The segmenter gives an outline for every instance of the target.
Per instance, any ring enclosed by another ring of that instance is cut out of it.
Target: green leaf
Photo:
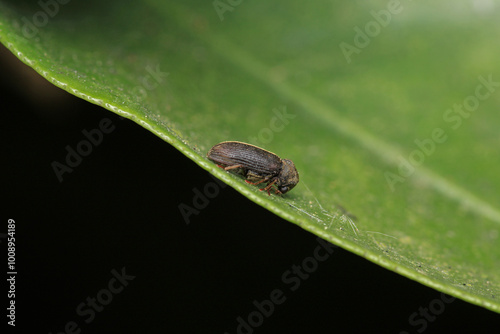
[[[500,24],[496,2],[436,1],[381,1],[359,2],[337,1],[294,2],[286,1],[184,1],[180,5],[157,0],[138,2],[111,1],[51,2],[52,8],[34,3],[2,0],[0,4],[0,41],[22,60],[54,84],[82,98],[131,119],[180,150],[185,155],[253,201],[302,228],[393,271],[431,287],[500,313],[500,173],[499,137],[500,69],[498,65]],[[204,157],[210,147],[223,140],[239,140],[261,146],[295,162],[302,179],[296,188],[283,197],[267,195],[234,175],[224,172]]]

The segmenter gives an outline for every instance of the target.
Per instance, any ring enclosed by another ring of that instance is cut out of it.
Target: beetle
[[[282,159],[273,153],[253,145],[236,141],[224,141],[212,147],[207,154],[207,158],[214,162],[220,167],[227,171],[232,170],[244,176],[249,184],[255,185],[267,182],[267,186],[260,190],[266,190],[270,196],[270,189],[276,185],[275,194],[284,194],[294,188],[299,181],[299,175],[293,162],[287,159]]]

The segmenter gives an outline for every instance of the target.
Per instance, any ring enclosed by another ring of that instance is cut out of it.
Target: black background
[[[158,332],[199,333],[237,333],[237,317],[247,318],[256,309],[252,302],[268,299],[272,290],[281,289],[286,298],[261,325],[253,329],[253,333],[363,333],[372,332],[401,333],[484,332],[500,323],[498,314],[458,300],[446,305],[444,311],[424,327],[421,321],[416,327],[409,323],[409,317],[442,297],[440,293],[382,268],[339,248],[293,291],[281,279],[283,273],[312,255],[318,244],[315,236],[274,215],[226,187],[187,225],[178,209],[180,203],[192,204],[194,187],[200,189],[214,180],[208,174],[168,144],[129,120],[122,120],[111,112],[65,93],[40,79],[2,48],[0,54],[1,85],[2,201],[3,234],[9,218],[16,220],[17,277],[16,288],[16,331],[23,332],[36,328],[39,333],[60,333],[69,321],[76,322],[81,333],[135,333]],[[50,164],[54,161],[64,162],[67,144],[74,148],[84,137],[81,130],[94,130],[104,118],[109,118],[115,127],[72,172],[63,175],[63,182],[59,182]],[[78,305],[107,288],[115,270],[119,272],[123,269],[135,278],[87,323],[76,311]],[[4,297],[4,311],[8,300]]]

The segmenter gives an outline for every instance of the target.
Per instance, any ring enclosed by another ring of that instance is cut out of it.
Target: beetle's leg
[[[249,184],[256,185],[263,183],[268,181],[272,176],[267,176],[265,177],[261,175],[259,175],[254,172],[250,170],[248,170],[245,176],[246,178],[245,182]]]
[[[259,190],[263,191],[264,190],[268,192],[268,196],[270,196],[270,190],[272,187],[277,181],[277,179],[273,179],[275,180],[269,182],[265,188]]]
[[[231,166],[224,167],[220,166],[220,167],[227,171],[232,169],[244,167],[241,165],[233,165]]]
[[[257,185],[267,181],[268,179],[265,178],[257,182],[252,182],[248,180],[245,180],[246,183],[253,185]]]

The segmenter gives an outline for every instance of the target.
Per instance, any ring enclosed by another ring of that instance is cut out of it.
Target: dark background
[[[500,315],[459,300],[446,305],[444,311],[424,327],[424,319],[412,326],[408,321],[411,315],[441,298],[440,293],[380,267],[339,248],[293,291],[281,280],[282,274],[312,255],[318,244],[315,236],[263,209],[227,186],[187,225],[177,207],[181,202],[192,206],[193,188],[201,189],[213,180],[207,173],[168,144],[129,120],[122,120],[111,112],[72,96],[50,85],[2,48],[0,52],[0,77],[2,165],[2,233],[6,232],[7,219],[16,220],[17,277],[16,288],[16,330],[25,333],[36,327],[39,333],[64,333],[67,322],[74,321],[82,333],[135,333],[158,332],[194,333],[237,333],[237,317],[247,318],[256,308],[251,302],[268,299],[272,290],[281,289],[286,298],[261,325],[253,329],[253,333],[363,333],[372,332],[401,333],[484,332],[500,323]],[[67,144],[73,148],[85,138],[81,131],[98,128],[99,122],[108,117],[115,127],[72,172],[63,175],[63,182],[59,182],[51,165],[53,161],[64,163]],[[87,324],[88,317],[77,315],[77,306],[107,288],[115,270],[120,272],[124,266],[127,275],[136,276]],[[6,239],[1,237],[2,253],[6,254]],[[2,310],[6,307],[5,286]]]

